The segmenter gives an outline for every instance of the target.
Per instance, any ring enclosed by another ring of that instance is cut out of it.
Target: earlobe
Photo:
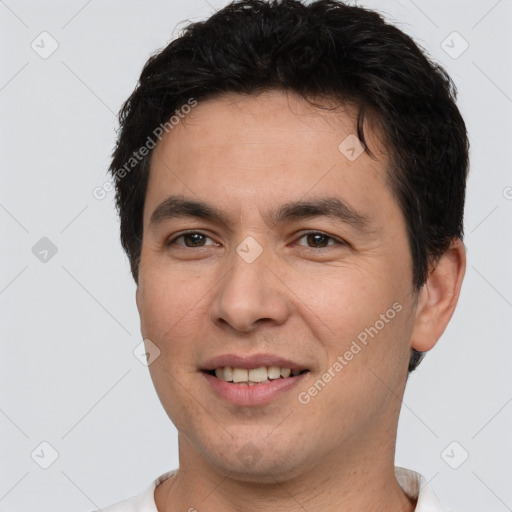
[[[419,294],[415,324],[411,338],[411,348],[424,352],[432,349],[435,345],[445,330],[453,314],[458,301],[466,266],[466,251],[463,242],[459,239],[455,239],[448,250],[440,257],[436,265],[431,271]]]

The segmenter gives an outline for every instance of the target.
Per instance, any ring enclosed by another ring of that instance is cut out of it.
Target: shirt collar
[[[400,467],[395,467],[395,474],[398,482],[403,491],[410,497],[417,500],[415,512],[452,512],[448,509],[442,507],[432,489],[424,477],[420,474],[414,471]]]
[[[417,500],[415,512],[451,512],[450,510],[442,507],[433,491],[423,476],[415,471],[400,467],[395,467],[395,474],[398,482],[403,491],[410,497]],[[136,509],[137,511],[158,512],[154,499],[154,492],[156,487],[165,480],[176,474],[177,470],[173,470],[163,474],[154,480],[150,486],[143,493],[138,496]]]

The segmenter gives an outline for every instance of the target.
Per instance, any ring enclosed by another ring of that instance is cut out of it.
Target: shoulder
[[[177,470],[173,470],[163,474],[151,482],[151,483],[143,492],[136,496],[131,497],[106,507],[91,512],[158,512],[154,498],[154,489],[162,482],[175,474]]]
[[[395,473],[400,486],[409,497],[417,499],[417,502],[415,512],[453,512],[452,510],[442,506],[437,497],[425,478],[420,474],[411,470],[399,467],[395,467]]]
[[[141,510],[137,506],[137,501],[138,497],[137,496],[130,498],[109,506],[102,508],[102,512],[138,512]],[[98,511],[93,511],[96,512]]]

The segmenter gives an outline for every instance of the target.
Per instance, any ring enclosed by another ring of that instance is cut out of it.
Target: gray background
[[[203,19],[228,2],[211,0],[129,2],[72,0],[65,2],[0,0],[0,114],[1,146],[0,227],[1,231],[0,302],[2,354],[0,361],[0,511],[88,511],[139,493],[158,475],[178,466],[176,432],[159,403],[146,367],[132,354],[141,340],[128,261],[121,250],[112,192],[103,200],[94,199],[91,191],[104,183],[117,125],[115,114],[134,87],[146,58],[177,35],[178,22]],[[512,0],[475,1],[377,0],[358,3],[378,9],[421,44],[437,60],[445,66],[459,87],[459,104],[468,125],[472,146],[465,222],[468,268],[458,308],[443,338],[408,381],[398,433],[397,464],[422,472],[431,483],[443,504],[459,512],[512,511],[511,461],[512,389],[510,376],[512,313],[512,275],[509,269],[512,240],[512,179],[510,161],[512,98],[511,44]],[[50,56],[43,54],[51,50],[55,40],[59,46]]]

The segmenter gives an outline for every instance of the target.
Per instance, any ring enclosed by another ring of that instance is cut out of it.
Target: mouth
[[[221,400],[225,404],[248,407],[266,405],[279,399],[285,401],[287,392],[298,386],[300,382],[307,378],[312,369],[305,365],[277,355],[265,353],[251,354],[235,354],[231,353],[217,356],[205,362],[199,369],[205,379],[208,393],[212,392],[214,397]]]
[[[227,354],[210,360],[200,370],[205,378],[208,392],[212,392],[214,397],[230,405],[247,407],[262,406],[280,399],[286,399],[286,394],[298,386],[301,381],[311,372],[310,368],[290,360],[267,354],[258,354],[247,357],[231,354]]]
[[[250,386],[266,384],[273,381],[294,378],[310,371],[307,369],[294,368],[275,366],[263,366],[252,368],[240,368],[229,366],[225,366],[209,370],[202,370],[206,373],[222,381],[233,384]]]

